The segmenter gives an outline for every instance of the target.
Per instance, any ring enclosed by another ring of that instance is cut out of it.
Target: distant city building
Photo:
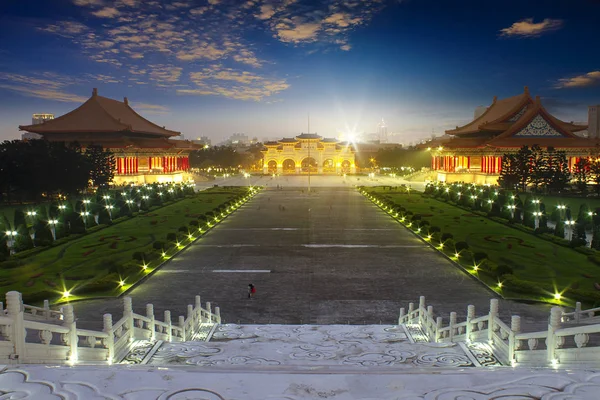
[[[32,117],[32,125],[39,124],[49,120],[53,120],[54,118],[54,114],[33,114]]]
[[[26,132],[21,135],[21,140],[25,140],[24,141],[28,140],[32,140],[41,139],[42,137],[43,136],[35,133]]]
[[[210,139],[206,136],[200,136],[202,137],[198,137],[196,140],[192,140],[193,143],[196,144],[204,146],[208,146],[210,147],[212,143]]]
[[[348,142],[341,142],[336,139],[323,138],[316,134],[303,134],[291,138],[284,138],[278,141],[269,141],[264,143],[263,156],[263,174],[270,174],[308,174],[308,172],[320,174],[331,174],[356,173],[355,158],[355,150],[353,144]]]
[[[378,125],[377,136],[380,143],[387,143],[388,139],[388,135],[387,126],[383,118],[382,118],[380,123]]]
[[[243,146],[250,144],[250,142],[248,136],[244,134],[240,133],[235,133],[230,137],[229,141],[232,145]]]
[[[600,105],[595,105],[593,106],[589,106],[588,113],[588,138],[600,138]]]

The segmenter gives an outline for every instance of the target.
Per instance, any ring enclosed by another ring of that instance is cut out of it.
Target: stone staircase
[[[217,326],[209,340],[163,343],[157,346],[147,342],[140,345],[146,352],[135,349],[124,359],[123,363],[137,363],[164,367],[189,366],[202,369],[219,370],[246,370],[250,367],[259,371],[314,371],[329,372],[396,371],[408,369],[439,368],[472,368],[502,365],[486,343],[430,343],[425,340],[423,333],[417,325],[245,325],[227,324]]]

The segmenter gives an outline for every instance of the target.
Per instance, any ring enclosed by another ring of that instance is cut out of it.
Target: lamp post
[[[512,204],[510,205],[509,205],[506,207],[510,210],[511,214],[511,218],[515,219],[514,218],[515,210],[516,209],[516,205]]]
[[[109,204],[108,203],[105,207],[107,209],[109,216],[111,222],[112,220],[112,209],[115,207]]]
[[[570,241],[572,240],[573,228],[573,227],[576,223],[576,221],[572,220],[569,220],[565,221],[565,224],[568,228],[568,240]]]
[[[48,221],[49,226],[50,224],[52,234],[53,236],[53,238],[56,242],[57,237],[56,236],[56,225],[60,222],[56,219],[51,219],[49,220]]]
[[[9,230],[5,232],[5,233],[8,238],[7,243],[8,246],[10,251],[10,254],[14,254],[14,243],[16,235],[17,237],[18,232],[16,231]]]
[[[80,214],[84,222],[85,229],[87,230],[87,217],[91,214],[87,211],[84,211],[80,213]]]
[[[539,226],[539,220],[543,213],[539,211],[534,211],[533,214],[535,218],[535,227],[538,228]]]

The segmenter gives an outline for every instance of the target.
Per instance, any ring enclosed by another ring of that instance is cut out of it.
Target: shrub
[[[143,262],[146,260],[146,254],[143,252],[141,252],[137,251],[139,252],[134,252],[132,255],[132,259]]]
[[[78,287],[74,290],[74,294],[81,295],[90,293],[105,292],[113,291],[118,288],[119,275],[115,273],[111,273],[102,278],[84,285]]]
[[[529,295],[539,295],[548,296],[548,291],[540,287],[538,283],[520,280],[513,275],[505,275],[503,279],[503,283],[505,287],[515,292],[524,294]]]
[[[17,260],[9,260],[0,263],[0,270],[17,268],[24,264],[22,263],[24,262]]]
[[[166,237],[166,240],[169,242],[175,242],[177,240],[177,236],[176,233],[168,233]]]
[[[449,239],[453,239],[453,235],[450,233],[443,233],[441,236],[441,238],[442,242],[446,242]]]
[[[411,220],[414,221],[420,221],[422,218],[421,214],[415,214],[413,215]]]
[[[461,252],[460,251],[469,249],[469,244],[463,241],[460,241],[455,244],[455,249],[456,247],[457,252]]]
[[[182,232],[183,233],[188,234],[189,230],[189,228],[185,226],[182,226],[178,228],[178,232]]]
[[[433,233],[437,233],[441,232],[441,231],[440,227],[436,226],[430,226],[429,228],[429,232],[433,234]]]
[[[499,278],[506,275],[512,275],[514,272],[513,268],[507,265],[503,264],[501,264],[496,267],[493,271],[498,278]]]
[[[52,301],[57,299],[61,296],[57,291],[47,290],[40,290],[27,294],[23,294],[23,302],[27,304],[40,303],[44,300],[48,300]]]
[[[165,243],[161,241],[155,241],[153,244],[153,248],[157,250],[161,250],[164,249],[165,245]]]
[[[189,225],[191,226],[198,227],[199,225],[198,221],[197,220],[194,220],[190,221]]]
[[[475,263],[478,263],[488,258],[488,256],[486,253],[482,252],[474,252],[473,255],[473,259]]]

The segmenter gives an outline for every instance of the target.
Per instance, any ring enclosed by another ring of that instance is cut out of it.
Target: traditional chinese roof
[[[296,139],[322,139],[322,137],[316,134],[313,134],[303,133],[297,136],[296,135]]]
[[[295,139],[293,138],[284,138],[280,140],[279,139],[279,143],[296,143],[299,142]]]
[[[153,137],[170,137],[180,135],[180,132],[168,130],[147,120],[133,110],[129,105],[127,98],[122,102],[97,95],[97,89],[94,89],[91,98],[74,110],[62,116],[39,124],[19,126],[20,130],[36,133],[46,136],[68,133],[73,135],[71,141],[77,141],[79,134],[91,133],[101,135],[108,133],[134,134]]]
[[[503,122],[508,123],[510,119],[516,116],[529,104],[534,103],[526,86],[524,92],[519,95],[500,100],[494,97],[493,102],[482,115],[471,122],[461,127],[455,127],[457,129],[445,131],[450,135],[466,135],[488,130],[494,131],[503,127],[496,125]]]
[[[278,142],[274,141],[268,141],[263,144],[263,145],[267,147],[278,146]]]
[[[324,143],[338,143],[338,140],[334,138],[323,138],[321,141]]]
[[[538,95],[534,101],[530,99],[527,87],[523,94],[506,99],[494,102],[483,115],[471,123],[455,130],[446,131],[448,136],[436,139],[421,146],[434,148],[440,146],[451,148],[519,148],[525,145],[530,146],[535,144],[544,147],[591,147],[595,146],[589,139],[578,136],[574,133],[586,129],[587,126],[564,122],[553,116],[543,107]],[[498,103],[502,105],[494,109]]]

